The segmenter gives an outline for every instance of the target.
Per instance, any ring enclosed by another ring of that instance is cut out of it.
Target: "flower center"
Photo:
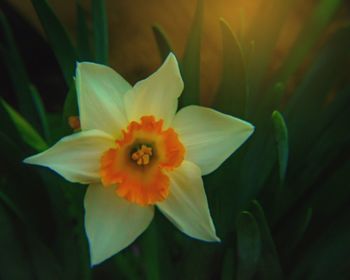
[[[131,202],[141,205],[151,205],[164,200],[169,195],[169,186],[170,182],[167,173],[178,167],[184,159],[185,150],[176,133],[172,128],[163,129],[163,120],[157,120],[152,116],[145,116],[141,118],[140,122],[132,121],[125,130],[122,131],[122,137],[116,140],[116,146],[108,150],[102,155],[101,160],[100,172],[102,184],[105,186],[116,185],[116,194]]]
[[[137,149],[136,151],[132,153],[131,158],[136,164],[140,166],[144,166],[149,164],[153,153],[152,151],[152,147],[150,147],[144,144],[142,144],[140,148],[140,146],[135,149]]]

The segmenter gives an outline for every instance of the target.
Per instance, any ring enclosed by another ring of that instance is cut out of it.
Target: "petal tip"
[[[37,156],[38,155],[32,155],[34,156],[30,156],[22,160],[23,163],[28,164],[37,164],[36,160],[35,160]]]

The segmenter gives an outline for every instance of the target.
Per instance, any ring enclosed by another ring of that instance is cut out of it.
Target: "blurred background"
[[[348,128],[350,99],[350,2],[339,0],[190,0],[169,1],[78,0],[74,1],[50,0],[0,0],[0,79],[1,83],[0,130],[0,279],[266,279],[350,279],[350,132]],[[27,156],[46,149],[62,137],[73,132],[67,121],[69,116],[78,115],[73,78],[75,61],[93,61],[110,65],[132,84],[155,71],[169,51],[173,51],[179,60],[186,89],[180,101],[181,105],[202,104],[251,122],[257,127],[253,137],[218,170],[204,178],[211,213],[222,243],[210,244],[199,242],[183,235],[158,213],[150,228],[130,248],[92,269],[89,265],[89,254],[83,224],[83,201],[85,186],[69,184],[48,169],[24,166],[21,161]]]
[[[195,13],[196,1],[190,1],[180,0],[175,3],[169,0],[160,1],[156,0],[148,1],[136,0],[131,3],[124,1],[106,1],[108,16],[110,65],[132,83],[144,78],[154,71],[160,65],[161,60],[157,52],[157,47],[152,30],[152,26],[159,25],[166,31],[174,49],[179,56],[183,55],[192,20]],[[236,33],[240,33],[246,40],[254,41],[253,37],[248,35],[250,27],[259,32],[259,26],[250,26],[259,15],[260,6],[269,6],[272,2],[260,0],[251,1],[237,0],[233,1],[223,0],[206,0],[204,9],[201,62],[201,91],[203,104],[210,103],[218,86],[222,65],[222,44],[220,31],[219,18],[224,18]],[[285,16],[278,37],[270,67],[274,69],[279,66],[296,39],[298,34],[318,3],[318,0],[309,0],[303,1],[297,0]],[[43,36],[43,29],[32,5],[30,0],[3,0],[5,9],[14,15],[9,20],[14,22],[14,35],[19,42],[24,42],[18,46],[29,56],[37,48],[42,47],[43,42],[37,42],[38,45],[25,43],[26,35],[23,29],[27,28],[33,32],[38,32],[38,36]],[[67,29],[73,41],[75,41],[77,30],[75,2],[69,1],[51,0],[50,3],[58,17]],[[348,23],[349,3],[344,2],[334,21],[323,31],[322,36],[323,40],[333,31],[340,26]],[[92,20],[91,5],[89,0],[80,0],[81,4],[86,14],[89,29],[92,30]],[[269,16],[272,18],[278,16],[279,10],[272,8]],[[44,61],[28,67],[38,67],[45,68],[45,56]],[[40,60],[40,52],[37,52],[36,57]],[[268,29],[260,32],[270,32]]]

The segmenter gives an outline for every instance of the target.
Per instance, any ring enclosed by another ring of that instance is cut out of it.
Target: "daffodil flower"
[[[52,169],[69,181],[85,184],[89,184],[84,200],[85,210],[85,228],[90,247],[91,263],[95,265],[117,253],[132,243],[149,225],[154,215],[155,205],[180,230],[191,237],[206,241],[219,241],[209,210],[201,176],[211,173],[241,145],[251,134],[254,129],[251,124],[208,108],[197,106],[188,106],[177,112],[178,99],[184,87],[175,55],[170,54],[162,66],[148,78],[139,82],[133,87],[111,68],[97,64],[84,62],[77,64],[76,77],[76,84],[80,116],[81,131],[63,138],[51,148],[41,153],[25,159],[25,163],[40,165]]]

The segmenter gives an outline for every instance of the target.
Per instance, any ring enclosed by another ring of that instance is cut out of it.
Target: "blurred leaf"
[[[350,53],[350,27],[346,27],[336,32],[332,38],[321,51],[310,69],[288,104],[286,115],[288,124],[290,144],[290,165],[289,173],[293,176],[300,174],[297,178],[304,180],[303,184],[304,188],[312,178],[314,180],[309,171],[305,173],[306,169],[313,168],[323,171],[319,168],[327,165],[332,156],[326,161],[324,161],[331,151],[334,155],[335,144],[346,143],[345,139],[347,139],[346,132],[337,123],[334,119],[326,119],[321,116],[327,113],[326,106],[327,97],[338,83],[345,77],[348,66],[347,59]],[[338,122],[343,123],[341,117],[337,116]],[[327,125],[330,121],[333,125]],[[347,116],[346,110],[343,115]],[[298,183],[296,186],[301,187]],[[320,123],[323,119],[324,123]]]
[[[332,209],[339,207],[344,199],[347,199],[347,195],[344,197],[340,194],[347,190],[342,188],[345,182],[349,180],[348,176],[341,175],[343,171],[342,167],[342,163],[349,160],[349,155],[350,131],[344,128],[347,124],[349,117],[349,111],[345,105],[346,109],[342,112],[340,111],[336,118],[332,120],[331,124],[327,126],[307,153],[295,169],[293,178],[292,185],[293,188],[286,193],[284,201],[280,204],[280,208],[278,213],[281,219],[288,213],[300,207],[301,200],[307,207],[310,203],[308,200],[310,196],[319,194],[320,197],[325,196],[322,201],[326,201],[331,204],[328,200],[333,196],[335,200]],[[334,180],[332,184],[328,184],[327,179],[330,176],[334,176],[341,181]],[[313,212],[319,212],[318,208],[313,207]],[[323,185],[327,183],[329,190]],[[346,168],[345,175],[349,172]],[[339,176],[334,175],[339,173]],[[322,205],[321,209],[325,206]]]
[[[48,148],[47,144],[45,142],[42,138],[32,126],[17,112],[8,104],[2,99],[0,99],[1,104],[3,107],[7,112],[11,118],[21,136],[22,136],[24,142],[37,151],[42,151]]]
[[[126,251],[119,253],[114,256],[113,259],[115,263],[116,269],[118,272],[122,277],[122,279],[135,280],[141,279],[140,278],[140,276],[137,267],[138,269],[137,263],[135,263],[131,262],[130,257],[130,252],[124,252]]]
[[[285,83],[280,82],[276,82],[272,87],[269,92],[267,92],[265,97],[263,101],[262,99],[261,105],[257,108],[256,114],[256,118],[261,118],[261,116],[265,116],[269,114],[275,110],[281,107],[281,103],[282,99],[286,92],[286,87]]]
[[[1,191],[0,192],[0,198],[1,204],[3,204],[11,210],[22,222],[25,221],[24,218],[19,210],[13,201],[5,194]]]
[[[312,216],[312,208],[308,208],[302,217],[303,218],[298,221],[299,222],[295,229],[296,229],[296,234],[294,240],[290,240],[290,248],[292,248],[292,249],[299,243],[308,227],[310,223]]]
[[[183,106],[191,105],[195,104],[199,104],[200,100],[200,48],[202,35],[203,17],[204,4],[204,0],[197,0],[197,6],[189,37],[188,37],[183,59],[181,65],[182,75],[184,82],[185,86],[184,91],[180,99],[180,104]]]
[[[5,106],[0,106],[0,130],[8,139],[12,139],[11,138],[17,142],[18,146],[21,145],[21,137],[16,127],[7,111],[4,107]]]
[[[109,49],[108,40],[108,22],[105,4],[105,0],[92,0],[92,4],[93,23],[95,54],[95,58],[96,62],[107,65],[108,63],[108,53]]]
[[[345,75],[346,75],[344,70],[347,69],[348,65],[346,58],[348,58],[350,53],[350,25],[349,27],[343,28],[336,32],[315,58],[312,65],[304,77],[303,80],[296,90],[291,99],[288,103],[287,112],[290,128],[297,128],[305,126],[305,121],[313,120],[313,114],[318,115],[326,96],[339,79]]]
[[[81,61],[83,61],[88,60],[86,61],[92,60],[91,50],[90,46],[90,42],[89,31],[86,18],[86,14],[81,4],[81,0],[76,0],[76,9],[77,31],[77,44],[79,55],[80,62]]]
[[[276,234],[276,244],[278,244],[279,251],[285,260],[290,258],[293,253],[297,249],[297,247],[302,240],[304,236],[306,231],[309,227],[311,228],[310,224],[312,216],[312,208],[306,206],[309,205],[308,200],[306,200],[304,206],[298,205],[297,209],[293,209],[289,216],[285,216],[284,219],[279,222],[276,227],[279,230]],[[282,199],[281,203],[283,203],[283,197]]]
[[[255,46],[250,58],[249,57],[248,73],[250,88],[250,93],[249,98],[247,101],[247,110],[248,115],[254,114],[256,107],[260,104],[264,97],[261,89],[262,81],[266,74],[268,66],[271,62],[272,55],[276,45],[284,21],[293,6],[298,1],[288,0],[283,1],[277,0],[272,0],[270,1],[262,1],[258,9],[258,16],[254,17],[251,25],[251,29],[248,34],[249,44],[253,39]]]
[[[65,100],[63,111],[63,126],[67,128],[68,131],[68,120],[70,116],[79,116],[79,111],[78,106],[77,95],[76,91],[75,82],[73,81],[70,86],[68,93]]]
[[[154,25],[153,27],[152,25],[152,30],[155,37],[160,55],[160,56],[163,62],[164,61],[171,51],[172,53],[173,51],[173,50],[169,39],[165,32],[160,25]]]
[[[0,225],[1,229],[0,234],[0,244],[2,251],[0,255],[0,278],[3,279],[26,279],[24,280],[33,279],[45,280],[48,279],[62,279],[59,266],[49,250],[36,238],[34,234],[29,231],[21,221],[24,221],[22,216],[11,201],[0,192]]]
[[[223,40],[223,67],[221,84],[215,100],[215,108],[225,113],[238,117],[244,117],[246,106],[246,100],[249,93],[245,62],[241,45],[236,35],[225,20],[221,18],[220,23]]]
[[[271,117],[267,118],[263,118],[256,123],[252,123],[255,125],[255,131],[249,140],[244,144],[246,147],[246,151],[238,163],[237,176],[239,180],[237,184],[237,197],[238,209],[245,209],[252,199],[256,197],[264,187],[272,172],[276,162],[275,142]]]
[[[251,203],[250,207],[250,211],[255,218],[259,227],[261,236],[261,255],[257,272],[259,279],[265,279],[270,280],[279,279],[283,279],[282,275],[282,271],[278,255],[275,246],[274,242],[272,238],[270,230],[262,208],[258,202],[254,200]]]
[[[5,40],[6,46],[1,46],[1,54],[5,62],[8,69],[14,90],[16,94],[19,105],[20,110],[23,115],[32,125],[38,129],[42,129],[42,131],[46,131],[44,115],[42,109],[39,105],[42,103],[39,95],[33,91],[28,75],[18,50],[10,28],[4,15],[0,10],[0,23],[4,33]],[[40,127],[39,122],[41,125]]]
[[[160,266],[162,265],[162,261],[159,255],[159,247],[158,245],[159,237],[157,233],[156,224],[153,222],[145,232],[143,235],[142,246],[142,250],[143,248],[142,254],[144,257],[144,267],[146,274],[146,279],[154,280],[161,279],[160,274]]]
[[[237,222],[237,238],[238,260],[238,264],[237,279],[252,279],[255,273],[257,267],[261,252],[261,241],[259,228],[255,219],[253,215],[247,211],[243,211],[238,215]]]
[[[320,0],[317,4],[316,8],[314,8],[312,15],[307,18],[307,22],[303,26],[303,30],[299,33],[298,37],[295,41],[294,45],[288,55],[288,56],[279,72],[277,80],[280,81],[285,81],[302,65],[302,61],[310,50],[319,39],[321,34],[339,9],[343,2],[342,0]]]
[[[272,119],[274,126],[275,132],[275,136],[277,147],[278,157],[279,171],[279,175],[281,184],[284,180],[286,172],[288,160],[288,130],[286,124],[282,115],[278,111],[274,111],[272,115]]]
[[[51,137],[50,132],[49,126],[45,109],[44,105],[38,92],[35,86],[31,85],[30,86],[30,90],[32,93],[33,97],[37,112],[40,117],[40,120],[41,126],[43,129],[43,133],[47,141],[50,142]]]
[[[48,187],[48,191],[53,211],[53,220],[55,227],[55,231],[56,237],[54,246],[58,259],[62,266],[63,279],[90,279],[91,275],[90,261],[88,245],[83,225],[84,217],[83,201],[86,187],[76,184],[68,183],[62,178],[45,169],[40,171],[41,177]],[[36,166],[31,168],[39,169]]]
[[[64,28],[53,11],[49,5],[46,0],[31,0],[33,6],[44,30],[47,38],[59,64],[67,85],[69,85],[73,78],[75,65],[77,58],[76,52]]]
[[[224,254],[222,271],[221,272],[221,280],[230,280],[235,279],[236,273],[236,259],[233,248],[232,250],[231,248],[227,249],[225,256]]]
[[[349,159],[345,159],[343,164],[335,167],[333,172],[327,177],[322,177],[323,184],[315,186],[309,197],[303,199],[307,203],[313,206],[313,224],[328,225],[328,223],[332,221],[334,216],[337,216],[337,213],[341,212],[342,208],[349,206],[350,194],[350,188],[346,186],[346,182],[350,182],[350,163]]]
[[[167,233],[163,232],[161,227],[162,225],[159,219],[163,219],[163,221],[168,223],[168,221],[164,221],[164,218],[156,214],[156,215],[151,224],[145,232],[140,239],[141,244],[141,260],[138,260],[144,263],[143,268],[145,272],[146,279],[167,279],[171,280],[173,279],[177,279],[175,270],[170,256],[171,246],[168,242],[175,242],[171,239],[167,242],[165,241]],[[178,275],[182,275],[185,273],[181,273]]]
[[[313,236],[305,245],[307,248],[303,251],[302,255],[296,256],[297,263],[296,263],[290,276],[290,279],[347,279],[348,277],[350,241],[350,226],[348,222],[348,208],[346,206],[345,211],[341,211],[323,232],[320,232],[320,236]]]

